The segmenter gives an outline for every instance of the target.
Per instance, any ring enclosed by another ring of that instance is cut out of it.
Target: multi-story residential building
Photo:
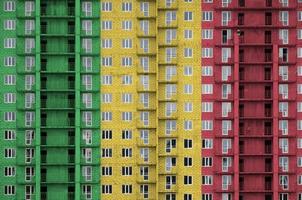
[[[102,61],[101,65],[102,85],[102,105],[101,124],[102,128],[101,165],[101,195],[103,200],[121,199],[126,200],[142,199],[163,200],[187,200],[200,199],[201,149],[200,128],[201,104],[200,100],[201,92],[200,66],[201,62],[200,27],[200,1],[191,0],[101,0],[101,27]]]
[[[302,22],[302,1],[274,0],[214,0],[203,0],[202,31],[202,57],[203,61],[202,70],[203,80],[202,91],[202,132],[203,141],[202,176],[202,200],[297,200],[302,200],[302,140],[301,136],[302,124],[302,95]]]
[[[0,58],[1,62],[0,71],[1,88],[0,93],[0,154],[1,158],[0,165],[0,199],[11,200],[19,199],[28,200],[78,200],[99,199],[99,115],[100,111],[99,98],[99,0],[2,0],[0,4],[0,18],[1,30],[0,37],[1,49]]]

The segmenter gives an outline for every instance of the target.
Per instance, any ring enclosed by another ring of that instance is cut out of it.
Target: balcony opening
[[[265,62],[272,62],[272,49],[266,49],[264,51],[265,55],[265,59],[264,57]]]
[[[265,190],[271,190],[272,188],[272,177],[270,176],[266,176],[265,179]]]
[[[265,31],[265,42],[266,44],[270,44],[271,42],[272,34],[271,36],[271,31]]]
[[[47,13],[47,4],[48,3],[45,2],[41,3],[40,12],[42,16],[45,16]]]
[[[272,7],[272,0],[266,0],[266,7]]]
[[[244,154],[244,141],[240,140],[242,141],[239,141],[239,152],[240,154]]]
[[[47,95],[41,95],[40,99],[41,97],[41,108],[47,108]]]
[[[70,126],[74,126],[75,122],[75,113],[68,113],[68,125]]]
[[[245,7],[245,0],[239,0],[238,5],[239,3],[239,7]]]
[[[238,25],[244,25],[244,13],[239,13],[238,16]]]
[[[266,117],[271,117],[272,115],[272,105],[270,104],[265,104],[265,112],[264,110],[265,114],[264,112],[265,116]]]
[[[265,67],[264,70],[264,80],[271,80],[271,68],[269,67]]]
[[[47,34],[47,22],[43,21],[41,21],[41,34]]]
[[[265,172],[272,172],[272,159],[270,158],[266,158],[265,161]]]
[[[228,38],[228,31],[226,30],[222,30],[222,44],[227,44]]]
[[[73,167],[69,168],[68,169],[68,182],[74,182],[75,178],[75,168]],[[68,192],[70,192],[69,190]]]
[[[41,77],[41,89],[47,89],[47,77]]]
[[[41,199],[46,200],[47,200],[47,186],[41,186],[40,191],[41,189]]]
[[[272,200],[272,195],[270,194],[266,194],[265,196],[265,200]]]
[[[272,94],[271,90],[271,86],[265,86],[265,99],[271,99],[271,92]]]
[[[272,25],[272,13],[270,12],[266,12],[265,15],[265,25]]]
[[[47,52],[47,40],[43,39],[41,41],[41,52]]]
[[[47,143],[47,132],[43,131],[41,133],[41,145],[46,145]]]
[[[244,200],[244,199],[243,195],[239,195],[239,200]]]
[[[45,113],[41,113],[41,126],[46,126],[47,124],[47,114]]]
[[[75,143],[75,135],[74,131],[68,131],[68,145],[74,145]]]
[[[264,134],[267,135],[272,135],[272,123],[270,122],[265,122],[264,125]]]
[[[75,95],[73,94],[69,94],[68,97],[68,107],[70,108],[74,108],[75,104]]]
[[[46,182],[47,180],[47,169],[45,168],[41,168],[41,182]]]
[[[279,57],[280,57],[282,62],[288,62],[288,49],[286,48],[279,48]]]
[[[245,39],[244,34],[245,36],[244,31],[240,31],[239,36],[239,43],[245,43]]]
[[[240,172],[244,172],[244,159],[240,159],[239,162],[239,170]]]
[[[239,133],[240,135],[244,135],[244,122],[240,122],[239,125]]]
[[[68,163],[74,163],[75,161],[75,153],[74,149],[69,149],[68,152]]]
[[[75,42],[72,38],[72,40],[68,40],[68,51],[69,53],[73,53],[75,50]]]
[[[47,150],[41,150],[41,163],[46,163],[47,161]]]
[[[68,186],[68,200],[72,200],[75,199],[75,187],[73,186]]]
[[[244,51],[245,50],[241,49],[239,51],[239,62],[244,62]]]
[[[74,89],[75,87],[75,77],[73,76],[68,76],[68,89]]]
[[[75,3],[73,1],[69,1],[68,4],[68,16],[74,16],[75,14]]]
[[[239,117],[244,117],[244,106],[245,105],[241,104],[239,106]]]
[[[264,141],[265,145],[265,154],[271,154],[272,152],[272,144],[271,140],[266,140]]]
[[[74,34],[75,32],[75,22],[73,21],[68,21],[68,34]]]
[[[41,71],[47,71],[47,59],[46,58],[42,58],[41,61]]]
[[[245,78],[245,72],[243,67],[240,67],[239,70],[239,80],[244,80]]]
[[[75,58],[68,58],[68,71],[74,71],[75,69]]]
[[[244,190],[244,177],[240,176],[242,177],[239,177],[239,188],[240,190]]]
[[[244,87],[245,86],[241,85],[239,87],[239,97],[240,99],[244,99]]]

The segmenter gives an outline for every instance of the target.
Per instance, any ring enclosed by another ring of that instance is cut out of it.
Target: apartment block
[[[99,41],[99,0],[3,0],[0,4],[1,27],[0,39],[1,59],[0,72],[1,87],[0,94],[0,154],[1,158],[0,167],[0,199],[11,200],[19,199],[26,200],[78,200],[99,199],[99,167],[100,163],[99,154],[100,105],[99,100],[100,87],[99,82],[99,56],[100,52]]]
[[[301,137],[302,123],[301,119],[302,79],[302,42],[302,1],[274,0],[225,0],[219,1],[203,0],[202,9],[202,106],[202,200],[297,200],[302,200],[301,186],[302,182],[302,141]]]
[[[200,130],[201,104],[200,100],[201,94],[201,45],[200,2],[195,0],[167,0],[163,1],[151,0],[101,0],[101,7],[101,52],[101,107],[101,199],[106,200],[120,199],[127,200],[141,199],[158,200],[187,200],[200,199],[201,161],[201,139]]]

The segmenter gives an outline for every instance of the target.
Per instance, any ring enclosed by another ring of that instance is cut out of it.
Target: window
[[[202,149],[212,149],[213,147],[213,139],[203,139],[202,142]]]
[[[7,195],[15,195],[15,186],[13,185],[5,185],[4,188],[4,194]]]
[[[193,181],[191,180],[193,179],[192,176],[184,176],[184,184],[187,185],[191,185]]]
[[[132,48],[132,39],[122,39],[122,48],[126,48],[127,49]]]
[[[112,94],[110,93],[103,93],[102,96],[102,103],[111,103],[112,101]]]
[[[35,57],[31,56],[26,56],[25,59],[25,71],[28,72],[29,72],[33,71],[33,69],[35,65]]]
[[[207,130],[208,131],[213,130],[213,121],[211,120],[202,120],[202,130]]]
[[[171,63],[173,60],[174,59],[176,58],[177,54],[177,49],[175,48],[166,48],[166,52],[165,53],[166,57],[166,61],[167,63]]]
[[[14,93],[5,93],[4,96],[4,103],[15,103],[16,101],[16,94]]]
[[[82,12],[83,12],[85,17],[91,17],[92,15],[92,2],[88,1],[84,2],[82,2]]]
[[[202,21],[213,21],[213,12],[211,11],[203,11],[202,14]]]
[[[297,13],[298,17],[297,15],[298,19],[296,20],[301,21],[302,21],[302,11],[297,11]]]
[[[35,112],[25,112],[25,126],[27,127],[31,127],[33,123],[34,120]]]
[[[102,185],[102,194],[111,194],[112,192],[112,185]]]
[[[4,20],[4,30],[15,30],[16,28],[16,20]]]
[[[144,17],[148,17],[149,15],[149,2],[140,2],[140,12],[142,12]]]
[[[213,162],[213,158],[211,157],[202,157],[202,167],[212,167]]]
[[[102,112],[102,121],[112,121],[112,112]]]
[[[5,38],[4,41],[4,48],[15,48],[16,46],[16,38]]]
[[[202,200],[213,200],[213,195],[209,193],[204,193],[202,194]],[[206,0],[207,1],[207,0]],[[208,0],[209,1],[209,0]]]
[[[102,130],[102,139],[112,139],[112,130]]]
[[[202,32],[202,39],[207,40],[213,39],[213,29],[203,29]]]
[[[213,85],[211,84],[203,84],[202,87],[202,94],[213,94]]]
[[[193,19],[193,13],[191,12],[188,11],[184,12],[184,20],[187,21],[192,21]]]
[[[288,44],[289,34],[288,30],[286,29],[282,29],[280,30],[279,31],[279,39],[282,40],[282,44]]]
[[[300,40],[302,39],[302,29],[297,29],[297,39]]]
[[[166,21],[165,19],[166,25],[169,25],[167,26],[171,25],[176,19],[176,12],[174,11],[167,11],[166,14]]]
[[[193,161],[191,157],[184,157],[184,166],[188,167],[193,165],[192,164]]]
[[[232,141],[231,139],[222,139],[222,152],[223,154],[227,154],[229,149],[231,149],[232,143],[231,145]]]
[[[113,26],[112,28],[112,21],[102,21],[102,30],[112,30]]]
[[[302,157],[297,157],[297,167],[302,167]]]
[[[213,48],[202,48],[202,58],[212,58],[213,56]]]
[[[15,1],[4,1],[4,11],[8,12],[15,11]]]
[[[191,48],[184,48],[184,57],[187,58],[192,58],[193,56],[193,49]]]
[[[147,20],[140,20],[140,31],[143,32],[144,35],[149,35],[150,34],[149,31],[150,22]]]
[[[184,94],[192,94],[193,92],[193,85],[189,84],[185,84],[184,87]]]
[[[25,48],[24,52],[27,53],[33,53],[33,51],[35,47],[35,40],[31,38],[26,38],[25,41]]]
[[[132,3],[130,2],[123,2],[122,5],[122,11],[125,12],[131,12],[132,10]]]
[[[105,85],[112,85],[112,83],[113,79],[111,75],[103,75],[102,78],[102,84]]]
[[[112,167],[102,167],[102,176],[111,176],[112,174]]]
[[[90,20],[83,20],[82,23],[82,29],[86,35],[92,35],[92,21]]]
[[[89,39],[85,38],[83,39],[82,40],[82,47],[84,51],[84,53],[91,53],[92,51],[92,39]]]
[[[16,120],[16,112],[4,112],[4,121],[8,122],[12,122]]]
[[[107,67],[111,67],[113,62],[112,61],[112,57],[102,57],[102,66]]]
[[[25,35],[31,35],[35,29],[35,21],[33,20],[25,20],[25,28],[24,26],[25,30],[24,31]]]
[[[82,138],[85,142],[86,145],[91,145],[92,143],[92,130],[83,130],[82,133]]]
[[[211,66],[202,66],[202,76],[213,76],[213,67]]]
[[[122,85],[131,85],[132,83],[132,76],[130,75],[122,75],[121,80],[122,78]]]
[[[10,67],[15,66],[16,66],[16,57],[12,57],[8,56],[10,57],[4,57],[4,66]]]
[[[130,93],[122,93],[122,98],[121,96],[122,100],[120,100],[124,103],[132,103],[132,94]]]
[[[193,121],[189,120],[185,120],[184,123],[184,130],[187,130],[188,131],[193,129]]]
[[[191,102],[185,102],[184,105],[184,112],[193,112],[193,103]]]
[[[209,175],[205,175],[203,176],[202,177],[202,185],[212,185],[213,183],[213,177]]]
[[[4,85],[15,85],[16,83],[16,76],[14,75],[5,75],[4,78]]]
[[[83,166],[82,170],[82,174],[84,178],[85,181],[92,181],[92,167],[90,166]]]
[[[297,138],[297,147],[298,149],[302,149],[302,138]]]
[[[213,112],[213,102],[202,102],[202,112]]]
[[[282,24],[284,26],[288,26],[289,24],[289,15],[288,11],[279,11],[279,20]]]
[[[132,157],[132,148],[123,148],[122,151],[122,157]]]
[[[187,39],[193,39],[193,31],[188,29],[185,29],[184,32],[184,38]]]
[[[193,141],[190,139],[184,139],[184,148],[193,148]]]
[[[102,155],[101,153],[102,157],[103,158],[108,158],[112,157],[112,149],[110,148],[102,148]]]
[[[224,26],[228,26],[230,21],[231,21],[231,11],[222,11],[221,16],[222,14],[222,18],[221,25]]]
[[[102,11],[104,12],[108,12],[112,11],[112,2],[102,2]]]
[[[122,57],[121,65],[124,67],[131,67],[133,62],[132,61],[132,57]]]
[[[128,20],[124,21],[122,21],[122,30],[126,30],[127,31],[132,30],[132,21]]]
[[[132,174],[132,167],[130,166],[123,166],[122,169],[122,175],[125,176],[131,176]]]
[[[10,148],[5,148],[4,151],[4,157],[7,158],[15,158],[16,156],[16,149]]]
[[[123,117],[121,117],[123,121],[127,122],[132,121],[132,112],[122,112],[121,115]]]
[[[4,176],[9,177],[14,177],[16,175],[16,171],[15,167],[10,166],[8,167],[4,167]]]
[[[122,139],[128,139],[126,140],[132,139],[132,131],[130,130],[122,130]]]
[[[16,132],[13,130],[5,130],[4,133],[4,139],[7,140],[15,140],[16,138]]]
[[[289,186],[289,179],[288,175],[280,175],[279,178],[279,183],[283,190],[287,190]]]

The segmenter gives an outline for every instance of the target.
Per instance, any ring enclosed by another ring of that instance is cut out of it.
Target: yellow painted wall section
[[[112,9],[102,10],[101,16],[102,31],[101,35],[102,45],[101,55],[102,59],[101,73],[102,77],[102,118],[101,125],[102,129],[101,164],[101,171],[106,171],[101,177],[101,199],[106,200],[139,200],[146,199],[155,200],[184,199],[185,195],[191,195],[193,200],[201,198],[201,78],[201,38],[200,22],[201,18],[200,1],[186,2],[182,0],[167,1],[151,0],[102,0],[100,4],[108,6],[111,2]],[[184,158],[192,158],[192,166],[184,166]],[[185,184],[185,176],[189,176],[193,179],[191,184]],[[124,133],[131,133],[131,137],[127,139],[123,138]],[[191,12],[192,18],[185,19],[186,12]],[[123,167],[132,167],[123,175]],[[192,57],[185,57],[185,52],[192,52]],[[170,57],[168,53],[176,51],[176,54]],[[129,66],[122,66],[126,59]],[[108,173],[109,168],[113,169],[112,173]],[[112,58],[112,66],[108,65]],[[111,149],[112,155],[107,154]],[[111,132],[113,137],[107,136]],[[129,30],[124,30],[127,25]],[[112,22],[112,28],[108,25]]]

